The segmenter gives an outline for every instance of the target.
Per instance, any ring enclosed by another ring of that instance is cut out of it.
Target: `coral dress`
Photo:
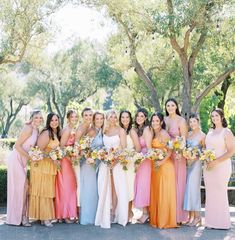
[[[137,209],[138,208],[148,207],[150,202],[150,192],[151,172],[151,161],[148,159],[147,159],[143,162],[142,162],[137,171],[135,180],[134,189],[135,187],[134,205]],[[147,149],[145,141],[143,137],[141,136],[139,139],[141,147],[141,151],[142,153],[146,153],[147,151]]]
[[[29,213],[29,217],[39,220],[48,220],[55,219],[55,208],[54,204],[55,192],[55,180],[57,172],[57,167],[54,163],[52,159],[46,156],[45,158],[37,163],[37,165],[31,162],[30,169],[30,190]],[[53,141],[51,138],[44,152],[50,152],[50,150],[55,148],[59,146],[59,142],[56,137]]]
[[[150,214],[150,225],[154,227],[161,228],[172,228],[177,227],[176,218],[176,198],[175,179],[175,175],[174,166],[170,157],[167,161],[156,170],[153,162],[152,161],[151,182],[151,189],[150,206],[149,210]],[[152,143],[153,148],[163,149],[166,147],[155,138]]]
[[[27,158],[19,154],[15,148],[14,148],[11,154],[8,159],[7,166],[8,167],[7,176],[7,224],[20,225],[22,221],[22,216],[26,214],[26,209],[24,209],[24,194],[26,186],[27,170]],[[36,129],[33,129],[32,134],[22,145],[23,149],[28,152],[31,146],[34,146],[37,140],[38,132]]]
[[[177,223],[182,222],[186,222],[188,219],[188,212],[184,210],[183,209],[184,199],[186,184],[186,159],[181,156],[176,156],[176,153],[173,152],[172,157],[175,169],[176,185],[176,204],[177,214],[176,212]],[[171,138],[173,139],[178,136],[180,136],[180,132],[179,127],[177,124],[171,124],[169,129],[168,132]]]
[[[77,216],[77,186],[76,179],[74,171],[71,160],[66,156],[60,161],[61,167],[60,171],[58,171],[56,178],[56,195],[55,202],[56,218],[59,219],[76,218]],[[66,146],[70,146],[74,145],[75,139],[75,135],[71,134],[66,145]]]
[[[230,176],[231,176],[231,159],[227,159],[216,166],[212,169],[208,170],[204,167],[204,177],[206,194],[205,213],[205,224],[207,227],[221,229],[230,229],[231,225],[229,210],[229,205],[227,193],[227,188]],[[215,135],[214,130],[211,129],[208,133],[205,140],[206,144],[206,148],[209,149],[214,150],[216,157],[220,157],[227,151],[225,143],[225,130],[230,131],[225,128],[219,133]]]

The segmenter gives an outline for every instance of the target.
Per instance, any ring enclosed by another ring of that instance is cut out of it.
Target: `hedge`
[[[6,166],[0,166],[0,204],[6,203],[7,199],[7,170]]]

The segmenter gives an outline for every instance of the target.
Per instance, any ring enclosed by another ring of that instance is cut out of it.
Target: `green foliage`
[[[7,199],[7,168],[4,166],[0,166],[0,193],[1,191],[0,198],[0,204],[6,203]]]
[[[3,138],[5,139],[0,139],[0,147],[12,149],[16,141],[16,139],[14,138]]]

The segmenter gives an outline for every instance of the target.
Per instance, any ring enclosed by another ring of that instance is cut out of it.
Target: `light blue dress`
[[[200,189],[201,183],[202,169],[202,165],[200,160],[197,160],[191,165],[187,167],[187,176],[185,193],[184,198],[184,210],[191,211],[201,211],[201,193]],[[198,146],[200,149],[200,143],[196,140],[187,140],[187,146],[189,147],[193,147]]]
[[[93,166],[89,164],[86,164],[85,159],[83,160],[81,164],[80,177],[80,207],[81,205],[80,212],[80,224],[85,225],[89,224],[93,224],[95,223],[95,219],[98,201],[98,195],[97,178],[96,169],[98,165],[98,159],[97,162],[96,167]],[[103,147],[103,138],[102,133],[100,130],[99,132],[94,139],[91,144],[91,149],[93,150],[97,150]]]

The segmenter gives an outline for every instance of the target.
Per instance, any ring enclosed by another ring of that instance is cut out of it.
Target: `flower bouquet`
[[[183,137],[177,136],[175,139],[171,140],[169,140],[167,144],[168,148],[176,152],[177,154],[181,154],[183,151],[186,145],[185,139]]]
[[[146,155],[146,159],[147,158],[153,161],[156,171],[159,168],[158,163],[158,162],[163,160],[166,156],[166,151],[162,149],[152,149],[148,151]]]
[[[184,157],[185,157],[187,161],[187,165],[189,166],[193,164],[192,163],[196,160],[195,159],[199,158],[200,154],[200,149],[196,146],[194,147],[186,147],[183,151],[182,153]]]
[[[141,153],[135,152],[134,156],[133,157],[134,164],[135,168],[135,172],[136,172],[141,163],[145,160],[145,158],[143,154],[144,153],[139,152]]]
[[[203,149],[200,154],[200,160],[206,163],[210,162],[215,160],[216,158],[214,151],[209,149]]]
[[[73,166],[75,166],[79,164],[80,157],[79,155],[79,151],[77,147],[75,146],[67,146],[64,148],[65,156],[66,154],[69,158],[70,156],[71,161]]]
[[[58,147],[55,148],[50,151],[48,155],[49,155],[50,158],[54,161],[58,168],[59,170],[60,168],[60,164],[59,162],[65,155],[62,149],[58,146]]]
[[[28,153],[30,157],[30,159],[33,163],[34,161],[34,166],[37,167],[38,165],[38,163],[37,162],[43,159],[43,153],[39,147],[37,146],[33,147],[31,147]]]

